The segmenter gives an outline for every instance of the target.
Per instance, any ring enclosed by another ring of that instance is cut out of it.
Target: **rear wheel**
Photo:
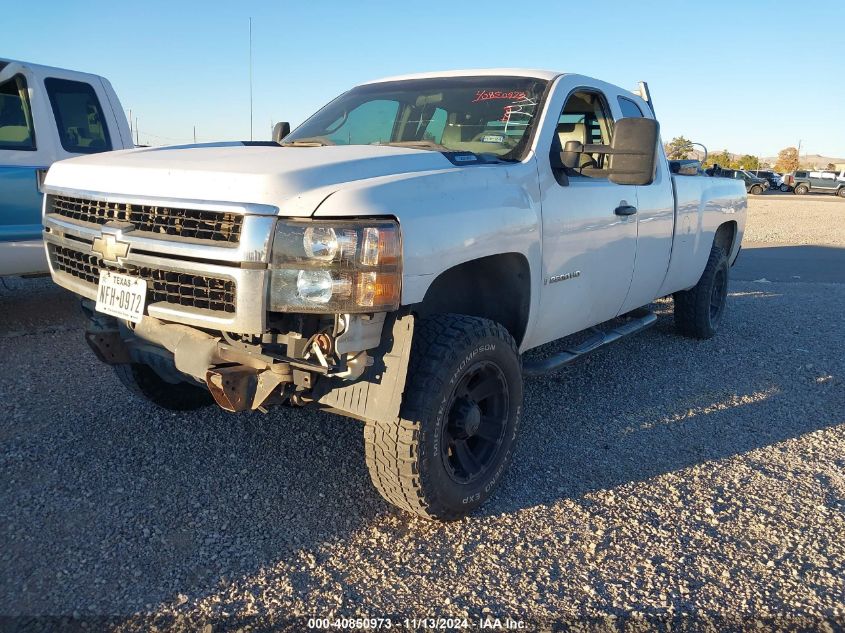
[[[789,192],[789,186],[785,184],[781,184],[779,188],[781,192],[785,192],[783,193]]]
[[[751,187],[750,193],[754,195],[759,195],[763,193],[763,187],[760,185],[755,185]]]
[[[842,188],[838,189],[837,194],[839,197],[845,198],[845,187],[840,187]]]
[[[141,364],[134,363],[113,365],[114,370],[122,384],[135,395],[151,402],[165,409],[177,411],[185,411],[194,410],[211,405],[214,401],[210,393],[206,389],[186,383],[170,383],[162,379],[151,367]]]
[[[515,342],[503,326],[487,319],[449,314],[430,317],[419,322],[414,337],[400,418],[396,420],[367,422],[365,428],[366,461],[373,483],[385,499],[397,507],[426,518],[452,520],[467,515],[489,498],[510,462],[521,415],[523,388],[520,357]]]
[[[809,189],[806,185],[802,184],[796,186],[794,190],[794,194],[799,195],[803,195],[808,193]]]
[[[688,290],[674,293],[674,318],[676,327],[682,334],[696,338],[707,339],[712,337],[718,329],[725,311],[728,286],[729,270],[727,255],[723,249],[714,245],[712,249],[705,269],[697,285]]]

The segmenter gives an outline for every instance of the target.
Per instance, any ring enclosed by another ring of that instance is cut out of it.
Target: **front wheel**
[[[803,195],[808,193],[809,189],[806,185],[801,184],[801,185],[796,186],[794,190],[794,194],[799,195]]]
[[[788,191],[789,193],[789,186],[785,184],[781,184],[779,188],[781,192],[787,193]]]
[[[400,418],[386,421],[367,421],[365,428],[366,463],[373,483],[384,498],[397,507],[426,518],[452,520],[465,516],[485,502],[491,495],[511,460],[521,415],[523,388],[520,356],[514,340],[503,326],[487,319],[451,314],[431,316],[418,322],[413,341]]]
[[[845,198],[845,187],[840,187],[842,188],[838,189],[837,194],[839,197]]]
[[[713,245],[706,267],[697,285],[688,290],[674,293],[674,318],[676,327],[683,335],[704,339],[711,338],[716,332],[722,320],[726,307],[729,271],[727,255],[723,249]]]
[[[204,388],[186,383],[170,383],[162,379],[152,368],[147,365],[133,363],[113,365],[115,372],[121,383],[133,394],[162,408],[175,411],[189,411],[212,405],[214,401],[210,393]]]

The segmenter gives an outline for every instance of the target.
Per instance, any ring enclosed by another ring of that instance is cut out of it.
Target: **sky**
[[[801,153],[845,158],[845,74],[843,70],[845,3],[821,2],[818,11],[798,12],[794,2],[663,1],[547,2],[429,0],[425,2],[351,1],[200,2],[147,0],[143,2],[44,1],[35,12],[31,3],[0,0],[3,24],[0,57],[97,73],[110,79],[127,113],[131,108],[143,144],[173,144],[196,140],[245,140],[250,138],[249,21],[252,17],[253,139],[270,139],[272,121],[287,120],[295,126],[335,96],[363,81],[403,73],[467,68],[528,67],[586,74],[632,90],[640,80],[648,80],[664,141],[680,134],[711,149],[770,156],[801,141]]]

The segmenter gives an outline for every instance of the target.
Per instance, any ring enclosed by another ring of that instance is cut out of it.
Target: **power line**
[[[250,110],[250,141],[253,141],[253,72],[252,49],[252,19],[250,16],[249,21],[249,88]]]

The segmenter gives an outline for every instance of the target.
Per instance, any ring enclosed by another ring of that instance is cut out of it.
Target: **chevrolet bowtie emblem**
[[[123,258],[127,256],[129,249],[128,243],[118,241],[115,236],[109,234],[105,234],[100,237],[95,238],[92,244],[92,251],[101,255],[104,261],[117,262],[119,258]]]

